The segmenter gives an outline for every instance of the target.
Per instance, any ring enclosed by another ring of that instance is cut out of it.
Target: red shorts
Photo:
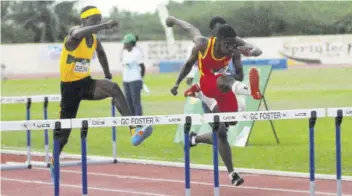
[[[238,107],[237,100],[235,95],[231,90],[228,92],[224,93],[219,90],[217,86],[217,81],[218,77],[223,76],[220,74],[216,75],[208,74],[209,75],[205,75],[201,76],[200,81],[200,88],[204,95],[208,97],[213,98],[217,101],[218,108],[220,112],[236,112],[238,111]]]

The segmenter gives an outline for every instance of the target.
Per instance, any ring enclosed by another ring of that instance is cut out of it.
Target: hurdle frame
[[[46,128],[42,130],[44,130],[44,153],[45,151],[44,161],[35,161],[31,160],[32,155],[31,150],[31,130],[28,129],[26,132],[27,151],[26,160],[24,163],[16,164],[0,164],[0,171],[23,169],[30,169],[33,167],[46,168],[50,168],[51,164],[50,161],[49,144],[49,140],[48,129]],[[61,101],[61,95],[36,95],[34,96],[17,96],[1,97],[1,104],[18,104],[25,103],[26,111],[26,120],[31,120],[31,111],[33,103],[43,103],[43,119],[48,121],[48,107],[50,101],[55,102]],[[110,163],[117,164],[117,155],[116,132],[116,126],[112,126],[112,160],[87,160],[87,165],[110,164]],[[61,167],[68,167],[81,165],[81,160],[67,161],[66,160],[61,162]],[[116,111],[112,98],[111,101],[111,116],[116,118]]]
[[[212,138],[213,146],[212,144],[213,154],[213,168],[214,186],[214,196],[220,196],[219,179],[219,171],[218,152],[218,135],[220,119],[218,115],[215,115],[214,118],[212,133]]]
[[[184,164],[185,171],[184,169],[185,175],[185,196],[191,196],[190,179],[190,147],[188,142],[189,140],[189,135],[192,124],[192,119],[190,116],[186,116],[186,121],[184,125]]]
[[[309,162],[310,180],[310,195],[313,196],[315,195],[315,136],[314,138],[315,132],[315,125],[317,120],[317,116],[316,111],[312,111],[309,120]]]

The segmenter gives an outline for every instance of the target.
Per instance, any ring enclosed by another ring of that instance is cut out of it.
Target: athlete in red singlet
[[[219,27],[216,37],[207,38],[202,36],[199,31],[189,23],[173,17],[169,17],[166,21],[168,26],[172,26],[175,24],[182,27],[190,33],[193,41],[195,44],[191,56],[183,67],[174,87],[171,90],[174,95],[176,95],[179,84],[189,72],[193,64],[198,60],[199,70],[201,74],[200,83],[200,89],[206,97],[214,98],[217,102],[219,112],[237,112],[238,107],[235,94],[249,95],[256,99],[261,99],[261,94],[259,88],[259,73],[255,68],[251,69],[249,75],[250,87],[241,82],[243,79],[243,73],[241,59],[241,53],[247,55],[258,56],[261,54],[261,50],[250,46],[236,36],[234,29],[228,25],[223,25]],[[227,67],[231,59],[232,59],[238,73],[234,77],[218,72]]]
[[[260,99],[261,95],[259,88],[259,75],[257,69],[251,69],[250,74],[250,88],[245,84],[241,82],[243,79],[243,73],[241,61],[241,53],[247,55],[258,56],[262,53],[261,50],[247,44],[236,36],[234,29],[228,25],[223,25],[218,28],[216,37],[207,38],[202,36],[197,28],[190,24],[171,16],[166,19],[166,25],[169,27],[176,25],[181,27],[189,33],[195,45],[192,51],[192,54],[182,68],[175,85],[171,90],[172,94],[176,95],[178,87],[182,80],[187,76],[195,62],[198,60],[200,75],[200,80],[199,91],[202,91],[205,96],[216,99],[219,112],[237,112],[237,102],[235,94],[251,95],[255,99]],[[219,152],[228,170],[231,183],[236,186],[243,184],[244,180],[238,173],[234,171],[232,163],[231,150],[230,146],[227,140],[227,136],[226,131],[220,131],[228,129],[221,122],[218,134],[219,146]],[[227,67],[231,58],[236,68],[236,75],[230,76],[220,72],[222,69]],[[199,137],[190,137],[196,141],[190,141],[190,145],[194,145],[200,140],[204,143],[212,144],[211,137]],[[203,134],[203,136],[209,136],[209,134]]]
[[[225,92],[221,92],[217,85],[217,79],[223,75],[221,74],[216,74],[216,72],[227,67],[232,56],[227,56],[220,58],[216,58],[214,55],[214,45],[217,37],[211,37],[208,42],[207,48],[205,50],[203,54],[200,50],[198,53],[198,63],[200,75],[200,88],[204,95],[208,97],[213,98],[217,101],[218,105],[219,112],[236,112],[238,108],[237,103],[236,97],[232,91]]]

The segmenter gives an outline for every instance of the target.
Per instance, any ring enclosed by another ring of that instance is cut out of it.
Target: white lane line
[[[146,192],[145,191],[141,192],[127,190],[117,189],[102,188],[89,186],[88,189],[91,190],[95,190],[97,191],[108,192],[123,193],[139,195],[150,196],[172,196],[170,195],[160,194],[156,193]],[[32,180],[24,180],[20,179],[12,178],[1,177],[1,180],[8,181],[10,181],[20,183],[39,184],[44,185],[48,185],[52,186],[52,183],[42,181]],[[60,187],[64,187],[80,189],[83,187],[81,186],[69,184],[64,184],[60,183]]]

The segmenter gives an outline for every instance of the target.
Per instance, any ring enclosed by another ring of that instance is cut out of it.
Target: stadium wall
[[[254,58],[243,58],[244,62],[249,62],[254,63],[258,60],[286,60],[288,67],[299,67],[313,65],[350,65],[352,61],[352,34],[345,35],[313,36],[298,36],[276,37],[254,38],[249,38],[245,40],[262,48],[263,53],[260,57]],[[5,44],[1,46],[1,64],[6,68],[1,70],[3,77],[11,78],[32,75],[36,77],[41,76],[46,77],[57,76],[59,72],[59,59],[62,43],[53,43],[51,44]],[[168,53],[169,49],[167,45],[166,41],[141,41],[138,45],[144,52],[146,65],[149,72],[159,72],[159,63],[162,61],[171,61],[181,62],[188,57],[188,49],[192,43],[191,41],[177,41],[175,45],[176,53],[173,57]],[[107,54],[112,72],[118,74],[121,70],[120,57],[122,46],[121,42],[105,42],[103,44]],[[93,74],[101,74],[101,68],[95,56],[91,67]],[[178,68],[172,69],[177,70]]]

